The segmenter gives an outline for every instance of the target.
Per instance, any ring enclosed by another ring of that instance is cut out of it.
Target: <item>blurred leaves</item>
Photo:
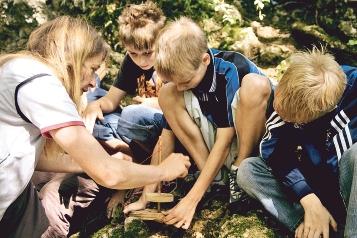
[[[263,20],[265,16],[262,12],[263,8],[264,8],[265,4],[269,4],[270,2],[270,0],[254,0],[254,4],[256,7],[257,12],[258,10],[258,15],[260,20]]]
[[[2,0],[0,3],[0,52],[11,52],[20,49],[24,49],[29,35],[31,32],[38,24],[33,15],[37,12],[23,1]]]

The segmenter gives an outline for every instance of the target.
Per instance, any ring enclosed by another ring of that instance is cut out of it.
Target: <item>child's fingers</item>
[[[330,223],[332,227],[334,230],[335,231],[337,232],[337,223],[333,217],[331,215],[330,218]]]
[[[168,217],[170,218],[165,218],[164,222],[166,223],[164,224],[171,225],[172,225],[178,222],[178,218],[174,217]]]
[[[84,119],[84,123],[87,130],[91,133],[93,132],[94,124],[95,122],[88,119]]]
[[[188,161],[187,159],[184,163],[187,169],[188,168],[192,165],[191,164],[189,160]]]
[[[185,222],[182,227],[183,229],[187,230],[189,227],[191,223],[191,221],[187,222]]]
[[[104,119],[103,113],[100,109],[100,112],[99,110],[97,116],[99,120],[103,121]]]
[[[185,221],[183,220],[180,221],[174,225],[176,228],[180,228],[184,225]]]
[[[133,96],[133,101],[137,103],[141,103],[144,102],[144,98],[139,96],[135,96],[134,98]]]
[[[166,216],[171,213],[172,209],[164,211],[161,212]]]
[[[143,209],[146,207],[146,204],[144,204],[139,201],[132,203],[126,206],[126,208],[125,206],[123,212],[125,213],[123,214],[128,214],[129,212]]]
[[[303,233],[304,228],[304,224],[302,223],[296,228],[295,233],[295,238],[301,238]]]

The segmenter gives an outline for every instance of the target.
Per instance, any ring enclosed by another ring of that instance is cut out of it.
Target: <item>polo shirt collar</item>
[[[207,70],[202,80],[194,90],[194,91],[202,93],[215,92],[216,88],[216,74],[214,66],[214,56],[211,50],[210,49],[206,52],[209,54],[210,58],[210,62],[208,66],[207,65]]]

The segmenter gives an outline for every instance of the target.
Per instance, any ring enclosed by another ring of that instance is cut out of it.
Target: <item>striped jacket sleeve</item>
[[[338,164],[338,163],[343,156],[343,154],[357,142],[357,90],[356,92],[356,98],[349,103],[345,108],[339,111],[331,121],[330,123],[335,132],[333,136],[331,145],[334,149],[329,149],[330,153],[327,160],[328,164],[334,163]],[[339,167],[336,164],[335,168]]]
[[[351,146],[357,142],[357,68],[349,66],[341,66],[347,78],[347,92],[344,96],[339,106],[339,112],[332,119],[330,123],[332,128],[334,132],[331,145],[333,149],[329,148],[330,154],[328,158],[328,163],[338,163],[342,157],[345,151],[347,151]]]

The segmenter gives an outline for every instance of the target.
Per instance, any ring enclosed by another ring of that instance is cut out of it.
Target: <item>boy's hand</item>
[[[143,103],[146,98],[140,96],[136,96],[131,99],[136,103],[141,104],[139,103]]]
[[[322,235],[323,238],[329,238],[329,225],[331,225],[334,230],[337,231],[337,223],[329,212],[321,203],[318,197],[314,194],[308,194],[300,200],[305,212],[303,225],[299,226],[296,231],[296,237],[319,237]],[[303,232],[300,231],[303,229]]]
[[[191,164],[189,160],[189,157],[179,153],[172,153],[162,162],[158,165],[162,170],[164,173],[163,177],[163,181],[170,181],[175,179],[178,177],[185,177],[188,173],[188,168],[189,168]]]
[[[104,120],[103,112],[102,111],[99,102],[95,101],[90,103],[89,103],[83,113],[82,117],[87,130],[91,133],[93,132],[94,125],[97,118],[100,120]]]
[[[173,225],[178,228],[188,229],[190,225],[192,220],[198,203],[186,196],[173,208],[166,212],[164,212],[165,215],[164,222],[169,225]]]
[[[119,204],[121,204],[121,206],[124,202],[125,192],[127,191],[123,190],[119,190],[115,192],[110,199],[108,204],[107,207],[107,216],[109,219],[113,217],[115,213],[115,211]]]

